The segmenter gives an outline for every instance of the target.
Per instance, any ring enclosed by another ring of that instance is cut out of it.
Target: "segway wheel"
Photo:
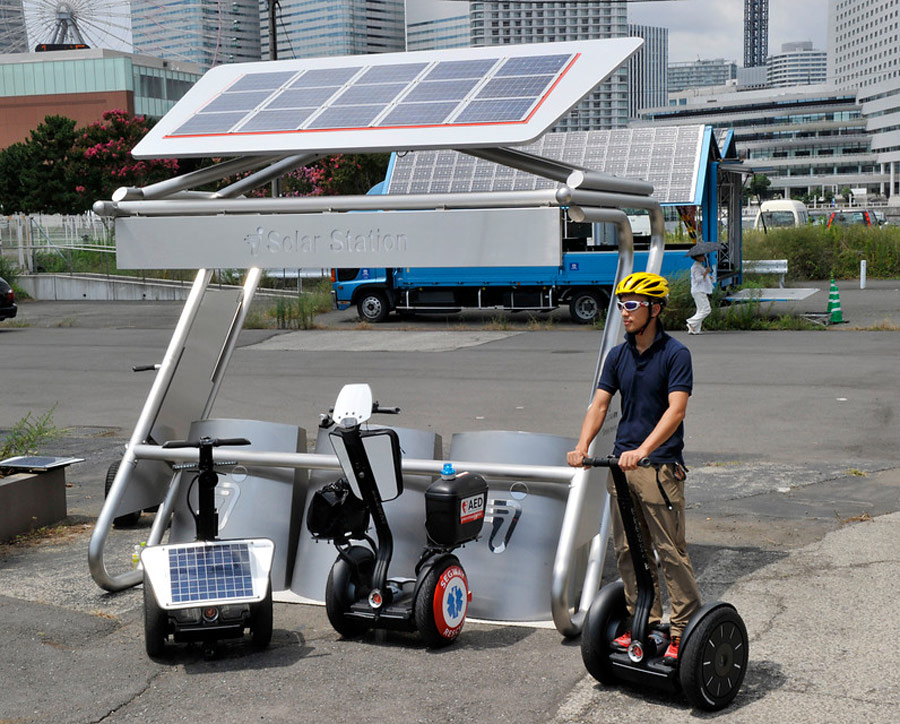
[[[268,646],[271,640],[273,631],[273,605],[271,583],[270,581],[265,598],[260,602],[252,607],[249,624],[252,643],[254,647],[262,649]]]
[[[140,510],[114,517],[113,526],[117,528],[134,527],[138,522],[141,515],[141,510]],[[104,497],[108,497],[108,495],[119,468],[121,461],[114,461],[108,468],[106,476],[105,485]]]
[[[581,644],[582,659],[589,673],[602,684],[610,685],[616,682],[612,664],[609,659],[610,643],[624,632],[624,622],[627,617],[627,610],[625,598],[624,585],[620,580],[602,588],[595,598],[586,615],[582,631]]]
[[[711,610],[693,629],[679,654],[679,678],[683,692],[690,703],[697,708],[708,711],[717,711],[729,705],[737,695],[746,673],[749,651],[747,633],[744,623],[735,609],[727,605]]]
[[[368,593],[369,584],[374,568],[374,555],[371,550],[362,546],[351,546],[345,554],[354,562],[348,562],[343,556],[339,556],[332,567],[327,580],[325,595],[326,613],[333,628],[346,639],[360,636],[369,629],[368,621],[352,618],[347,615],[350,606]]]
[[[145,647],[147,655],[152,658],[157,658],[163,656],[168,636],[168,615],[159,605],[149,579],[145,575],[143,585]]]
[[[461,632],[468,608],[469,592],[466,574],[456,556],[445,556],[435,563],[427,573],[417,594],[414,604],[414,621],[419,634],[429,648],[440,648],[451,644]]]

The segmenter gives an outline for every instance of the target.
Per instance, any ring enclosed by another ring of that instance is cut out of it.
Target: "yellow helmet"
[[[666,279],[659,275],[645,272],[635,272],[623,278],[616,288],[615,292],[616,296],[624,294],[636,294],[654,298],[664,302],[669,293],[669,287]]]

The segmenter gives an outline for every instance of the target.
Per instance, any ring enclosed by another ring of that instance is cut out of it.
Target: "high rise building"
[[[405,0],[279,0],[276,17],[276,46],[278,59],[400,52],[405,50]],[[259,17],[261,29],[261,52],[263,58],[270,58],[267,1],[260,2]]]
[[[730,81],[737,78],[737,62],[717,59],[677,62],[668,65],[667,74],[667,88],[669,93],[678,93],[688,88],[726,85]]]
[[[811,41],[784,43],[780,53],[771,55],[767,61],[767,85],[777,87],[817,84],[825,83],[827,76],[827,53],[822,50],[815,50]]]
[[[26,33],[26,27],[23,4],[23,0],[12,0],[0,6],[0,54],[28,52],[28,45]]]
[[[872,148],[882,169],[886,168],[889,175],[888,195],[893,196],[897,186],[897,172],[900,159],[900,64],[900,45],[898,33],[900,14],[900,0],[829,0],[829,35],[828,80],[836,85],[858,89],[858,96],[867,125],[867,129],[872,135]]]
[[[501,2],[484,0],[468,2],[472,45],[485,46],[515,43],[534,43],[628,37],[627,9],[625,0],[610,0],[606,2],[567,2],[563,0],[548,1],[532,0]],[[565,131],[617,128],[626,126],[629,113],[627,66],[623,66],[586,98],[558,123],[554,130]]]
[[[768,54],[768,34],[769,0],[744,0],[744,67],[747,68],[765,65]]]
[[[260,15],[258,0],[233,0],[229,2],[210,3],[203,0],[131,0],[133,46],[135,52],[167,60],[195,63],[205,68],[225,63],[260,60]]]
[[[644,46],[629,60],[629,118],[637,118],[640,108],[664,106],[667,101],[667,78],[668,32],[666,28],[638,25],[629,25],[629,35],[644,39]]]
[[[468,3],[457,0],[406,0],[406,49],[410,51],[464,47],[468,47],[470,43],[470,31]]]

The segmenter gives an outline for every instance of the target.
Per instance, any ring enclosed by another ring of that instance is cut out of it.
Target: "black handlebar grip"
[[[198,448],[205,444],[213,447],[224,446],[238,446],[252,444],[245,438],[223,438],[213,439],[207,437],[195,441],[187,440],[180,440],[168,441],[163,444],[162,448],[172,449],[175,448]]]
[[[134,372],[138,372],[149,371],[157,369],[157,365],[152,364],[150,365],[141,365],[133,366],[132,369]]]
[[[373,406],[373,413],[384,414],[400,414],[401,410],[399,407],[389,407],[381,406],[376,402]]]
[[[582,463],[583,466],[588,467],[609,467],[614,465],[618,465],[619,459],[615,456],[607,456],[609,457],[602,458],[584,457]],[[648,456],[639,461],[638,465],[641,467],[650,467],[652,464]]]

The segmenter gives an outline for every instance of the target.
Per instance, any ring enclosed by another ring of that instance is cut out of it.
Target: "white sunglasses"
[[[633,312],[643,306],[649,307],[652,302],[646,301],[628,300],[626,301],[616,300],[617,309]]]

